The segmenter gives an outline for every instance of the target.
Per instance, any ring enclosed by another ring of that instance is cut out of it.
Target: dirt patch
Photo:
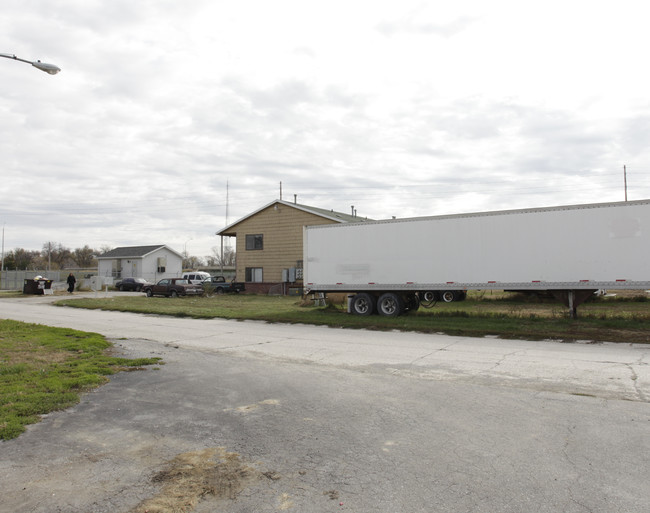
[[[131,513],[187,513],[192,511],[199,502],[209,497],[219,500],[234,499],[250,482],[264,476],[261,472],[245,464],[237,453],[228,452],[222,447],[180,454],[168,463],[166,468],[153,476],[152,482],[162,484],[162,488],[157,495],[140,503]]]

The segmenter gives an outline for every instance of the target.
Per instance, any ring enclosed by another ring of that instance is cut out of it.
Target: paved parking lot
[[[189,511],[365,511],[638,512],[650,511],[649,381],[648,376],[649,347],[614,344],[585,345],[479,339],[216,320],[208,321],[55,308],[44,298],[0,300],[0,317],[99,332],[112,339],[123,354],[134,356],[162,356],[166,363],[157,370],[123,373],[84,398],[74,409],[53,413],[18,439],[0,444],[1,512],[83,512],[172,511],[171,496],[183,496]]]

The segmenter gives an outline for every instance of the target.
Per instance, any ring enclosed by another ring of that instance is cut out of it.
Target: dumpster
[[[24,281],[23,294],[27,294],[44,295],[46,290],[51,290],[52,280],[44,279],[25,279]]]

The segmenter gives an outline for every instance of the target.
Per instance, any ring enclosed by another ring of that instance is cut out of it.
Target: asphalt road
[[[184,497],[186,511],[270,512],[275,511],[325,512],[334,511],[379,512],[650,512],[650,346],[619,344],[571,344],[480,339],[217,320],[194,320],[59,308],[48,305],[50,298],[1,299],[0,317],[97,332],[106,335],[127,356],[162,356],[166,363],[157,370],[121,373],[108,384],[87,395],[75,408],[51,414],[16,440],[0,443],[0,512],[87,512],[174,511],[173,497]]]

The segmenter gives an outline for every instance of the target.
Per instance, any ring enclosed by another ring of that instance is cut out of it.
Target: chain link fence
[[[0,290],[23,290],[24,281],[33,279],[38,275],[48,280],[52,280],[52,288],[56,290],[64,290],[68,287],[66,282],[68,275],[72,272],[76,279],[76,289],[90,287],[90,278],[98,273],[96,270],[91,269],[89,270],[58,270],[54,271],[40,270],[18,271],[3,270],[0,274]]]

